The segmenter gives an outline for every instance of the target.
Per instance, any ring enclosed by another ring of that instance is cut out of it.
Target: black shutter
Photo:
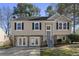
[[[58,21],[56,24],[56,28],[58,31]]]
[[[24,23],[22,23],[22,30],[24,30]]]
[[[34,30],[34,23],[32,23],[32,30]]]
[[[69,29],[69,21],[67,24],[67,29]]]
[[[14,24],[14,30],[16,30],[16,21]]]
[[[40,24],[40,31],[41,29],[41,22]]]

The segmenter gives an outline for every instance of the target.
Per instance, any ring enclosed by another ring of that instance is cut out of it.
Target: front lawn
[[[49,48],[42,50],[41,49],[40,55],[43,56],[79,56],[79,44],[73,44],[69,45],[66,45],[61,47]]]

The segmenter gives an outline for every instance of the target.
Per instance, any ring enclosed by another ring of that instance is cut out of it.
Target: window
[[[39,27],[39,23],[35,23],[35,29],[37,29],[38,31]]]
[[[16,25],[16,29],[20,30],[21,28],[21,23],[17,23]]]
[[[59,29],[62,29],[62,23],[59,23]]]
[[[47,25],[46,28],[46,30],[50,30],[50,25]]]
[[[57,22],[56,25],[56,29],[69,29],[69,22]]]
[[[39,22],[33,22],[32,25],[32,30],[41,30],[41,23]]]
[[[63,23],[63,29],[66,29],[67,25],[66,23]]]
[[[24,23],[20,22],[16,22],[18,23],[15,23],[15,30],[23,30],[24,28]]]

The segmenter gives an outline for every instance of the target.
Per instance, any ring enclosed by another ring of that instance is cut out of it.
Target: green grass
[[[69,50],[61,50],[57,49],[53,50],[47,49],[43,51],[41,51],[41,56],[72,56],[73,51]]]
[[[79,46],[78,48],[76,47],[77,48],[73,47],[65,47],[61,48],[48,48],[44,50],[43,49],[40,53],[41,56],[79,56]]]

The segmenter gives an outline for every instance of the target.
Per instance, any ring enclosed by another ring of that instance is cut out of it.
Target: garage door
[[[32,46],[40,46],[40,37],[30,37],[29,40],[29,45]]]
[[[28,46],[28,41],[27,37],[17,37],[17,46]]]

